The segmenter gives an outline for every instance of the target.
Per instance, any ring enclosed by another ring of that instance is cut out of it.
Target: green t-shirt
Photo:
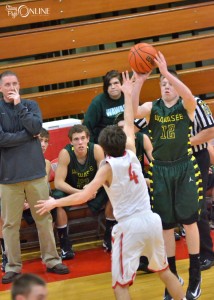
[[[90,141],[96,143],[98,142],[98,137],[100,133],[100,131],[108,125],[112,125],[117,114],[124,111],[124,96],[122,93],[121,96],[118,100],[114,100],[104,93],[102,93],[95,97],[92,101],[84,117],[84,121],[83,124],[89,129],[90,133]]]

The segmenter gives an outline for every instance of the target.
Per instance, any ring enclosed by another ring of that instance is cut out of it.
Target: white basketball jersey
[[[149,197],[148,190],[145,179],[142,173],[142,169],[139,161],[134,153],[130,150],[126,150],[124,156],[120,157],[112,157],[108,156],[101,162],[101,166],[106,163],[110,164],[112,171],[112,182],[110,187],[104,186],[113,207],[114,215],[117,221],[118,221],[122,218],[129,216],[135,213],[144,211],[151,210]]]

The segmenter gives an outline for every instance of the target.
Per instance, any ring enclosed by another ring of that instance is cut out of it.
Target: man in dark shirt
[[[40,110],[36,102],[28,100],[21,99],[19,92],[20,85],[16,74],[10,71],[6,71],[0,75],[0,91],[4,97],[0,101],[0,155],[1,159],[0,168],[1,200],[3,224],[3,235],[7,248],[8,262],[6,266],[6,272],[2,279],[2,283],[10,283],[21,271],[22,267],[20,245],[19,232],[25,198],[27,199],[38,230],[42,258],[47,267],[47,271],[52,273],[63,274],[69,273],[68,268],[62,264],[57,252],[52,225],[52,219],[49,213],[40,218],[35,212],[34,206],[39,198],[46,199],[49,194],[48,187],[45,178],[46,173],[45,168],[45,162],[40,142],[37,136],[42,128],[42,122]]]

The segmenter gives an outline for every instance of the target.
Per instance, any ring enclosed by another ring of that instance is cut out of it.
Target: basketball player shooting
[[[123,78],[123,83],[121,89],[125,96],[125,107],[124,116],[125,124],[123,130],[118,126],[108,126],[100,132],[99,143],[106,154],[106,158],[101,163],[101,165],[95,177],[83,190],[78,193],[56,200],[53,197],[48,200],[39,200],[36,206],[38,208],[37,212],[41,215],[56,207],[81,204],[87,202],[98,189],[103,185],[113,206],[114,216],[119,223],[113,227],[112,234],[113,241],[112,252],[112,285],[114,289],[115,296],[117,300],[130,300],[129,287],[133,282],[139,263],[139,259],[141,255],[147,256],[149,260],[149,268],[158,274],[175,300],[186,299],[182,288],[176,276],[169,271],[162,234],[162,227],[160,217],[151,211],[147,186],[143,176],[140,163],[135,154],[135,142],[132,101],[131,97],[134,84],[127,71],[122,74]]]

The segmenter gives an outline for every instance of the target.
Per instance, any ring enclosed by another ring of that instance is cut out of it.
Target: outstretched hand
[[[133,74],[131,78],[129,76],[129,72],[127,71],[123,72],[122,71],[122,76],[123,82],[121,86],[119,87],[121,87],[121,91],[125,94],[129,94],[131,95],[133,88]]]
[[[39,209],[35,212],[38,213],[39,215],[43,215],[43,214],[48,212],[54,208],[56,207],[56,200],[54,198],[50,197],[49,196],[49,200],[38,200],[37,203],[39,203],[35,205],[35,208]]]
[[[168,71],[167,64],[164,56],[159,50],[158,53],[155,58],[154,60],[159,69],[161,74],[165,76],[165,75]]]

